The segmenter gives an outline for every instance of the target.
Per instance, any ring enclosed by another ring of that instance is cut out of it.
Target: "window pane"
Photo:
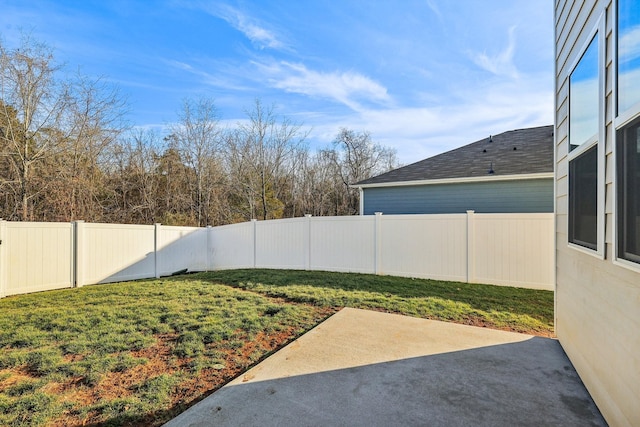
[[[589,45],[576,67],[571,74],[570,79],[569,114],[569,133],[570,151],[591,138],[597,134],[598,130],[599,105],[598,86],[598,36],[596,35]]]
[[[620,257],[633,261],[640,262],[640,120],[621,130],[618,136],[618,181],[619,185],[618,198],[619,249],[618,253]]]
[[[594,147],[572,160],[569,164],[570,171],[569,180],[569,241],[576,244],[595,250],[597,249],[597,144]]]
[[[624,112],[636,103],[640,102],[640,0],[618,0],[618,7],[618,113]]]

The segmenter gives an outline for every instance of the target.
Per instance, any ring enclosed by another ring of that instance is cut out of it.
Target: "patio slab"
[[[164,426],[324,426],[328,425],[371,426],[414,425],[445,426],[606,426],[605,422],[557,340],[501,331],[363,310],[346,308],[169,422]]]

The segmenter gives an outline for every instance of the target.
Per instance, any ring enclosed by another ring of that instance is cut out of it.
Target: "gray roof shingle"
[[[514,130],[491,136],[464,146],[417,162],[359,182],[355,185],[367,185],[409,181],[462,178],[543,173],[553,173],[553,125],[539,127]]]

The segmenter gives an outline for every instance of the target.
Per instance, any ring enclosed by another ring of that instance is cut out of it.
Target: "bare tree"
[[[0,203],[0,217],[7,218],[15,218],[19,217],[18,209],[20,208],[19,182],[19,171],[15,164],[15,160],[12,155],[12,146],[9,139],[11,133],[18,132],[21,127],[18,118],[17,111],[12,107],[5,104],[0,99],[0,194],[2,198],[2,203]]]
[[[81,75],[60,79],[61,66],[55,62],[51,49],[26,35],[18,49],[9,49],[0,43],[0,215],[10,219],[67,221],[79,218],[91,221],[103,220],[138,223],[160,222],[178,225],[215,225],[256,218],[271,219],[310,213],[314,215],[350,215],[358,212],[358,193],[349,185],[397,166],[395,151],[372,142],[369,133],[341,129],[331,147],[314,153],[309,151],[305,142],[307,134],[300,125],[276,114],[274,106],[266,106],[258,99],[236,128],[222,131],[218,112],[212,99],[185,100],[169,135],[161,141],[154,133],[139,131],[125,133],[126,105],[117,90],[102,79],[91,79]]]
[[[360,181],[398,167],[396,151],[372,142],[369,132],[357,132],[342,127],[333,143],[333,148],[327,151],[326,155],[331,158],[342,185],[341,191],[336,189],[339,193],[335,196],[343,200],[336,200],[336,206],[341,205],[336,214],[341,215],[350,215],[357,214],[359,210],[359,196],[358,191],[350,186]]]
[[[159,187],[160,181],[157,174],[159,153],[161,149],[158,135],[154,132],[149,130],[133,129],[125,138],[121,138],[113,151],[113,155],[108,172],[108,186],[115,196],[109,209],[109,221],[149,224],[157,222],[160,218],[161,204]]]
[[[105,172],[111,159],[113,148],[126,128],[123,118],[126,111],[125,104],[119,93],[118,89],[104,82],[101,78],[91,79],[79,74],[69,88],[69,104],[65,113],[65,138],[59,143],[63,155],[65,167],[61,169],[60,184],[65,186],[66,201],[65,214],[67,219],[101,220],[103,216],[103,204],[107,202],[110,191],[107,187]]]
[[[259,217],[264,220],[282,217],[284,210],[283,195],[288,177],[293,173],[294,161],[297,152],[305,148],[304,141],[307,134],[301,130],[301,126],[292,122],[287,117],[277,118],[273,106],[264,107],[260,100],[256,100],[253,110],[247,111],[248,122],[239,124],[237,131],[230,133],[227,139],[228,164],[232,175],[230,181],[245,202],[247,219]]]
[[[63,114],[69,103],[68,88],[57,81],[55,77],[61,66],[55,63],[52,51],[49,47],[34,40],[29,35],[23,35],[22,43],[18,49],[9,49],[0,43],[0,97],[2,101],[0,114],[6,127],[0,136],[4,159],[8,160],[14,172],[14,181],[8,183],[13,189],[20,204],[20,216],[23,221],[30,219],[29,202],[38,192],[33,183],[34,176],[33,168],[47,156],[56,152],[56,133],[50,130],[61,128]]]
[[[334,207],[335,191],[336,183],[341,184],[330,151],[322,150],[314,153],[305,150],[300,152],[296,165],[292,201],[292,216],[303,214],[311,214],[315,216],[335,215],[337,211]]]
[[[219,153],[221,142],[221,129],[219,125],[219,117],[213,99],[201,98],[196,100],[185,100],[179,115],[179,121],[170,127],[171,133],[168,139],[175,141],[175,146],[179,151],[184,162],[193,170],[194,180],[191,184],[194,201],[194,209],[198,225],[212,224],[211,209],[216,185],[219,185],[219,164],[216,160]]]
[[[107,147],[111,146],[125,127],[123,119],[125,104],[117,90],[100,79],[90,79],[79,74],[73,78],[59,79],[61,66],[55,62],[52,49],[34,40],[28,35],[24,35],[19,48],[9,49],[0,43],[0,122],[4,126],[0,136],[0,153],[7,169],[1,188],[14,194],[16,216],[23,220],[44,219],[69,220],[81,217],[88,220],[98,220],[102,217],[101,198],[105,195],[103,170],[100,164],[104,159]]]
[[[174,141],[165,138],[165,142],[169,143],[164,149],[156,161],[157,165],[156,174],[158,181],[158,192],[157,197],[161,204],[160,211],[160,222],[169,225],[178,225],[193,226],[197,225],[197,221],[193,199],[191,195],[191,185],[194,181],[193,174],[193,170],[186,165]]]

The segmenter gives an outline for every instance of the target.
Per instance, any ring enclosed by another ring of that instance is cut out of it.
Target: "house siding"
[[[464,213],[468,210],[473,210],[478,213],[553,213],[553,178],[524,180],[458,183],[391,187],[363,188],[364,205],[363,214],[371,215],[378,211],[387,214],[431,214]]]
[[[556,241],[556,333],[561,344],[608,423],[617,426],[639,426],[640,420],[640,317],[640,270],[624,267],[615,261],[615,205],[614,183],[615,179],[614,144],[615,133],[613,124],[614,38],[613,23],[615,12],[612,1],[580,1],[557,0],[555,6],[556,63],[555,76],[555,141]],[[604,110],[603,130],[601,134],[600,168],[604,168],[601,189],[604,193],[604,210],[603,244],[601,254],[591,253],[569,246],[568,239],[568,125],[569,68],[581,57],[582,50],[602,16],[605,20],[604,29],[605,55],[601,60],[600,70],[603,74],[605,85],[601,100]]]

